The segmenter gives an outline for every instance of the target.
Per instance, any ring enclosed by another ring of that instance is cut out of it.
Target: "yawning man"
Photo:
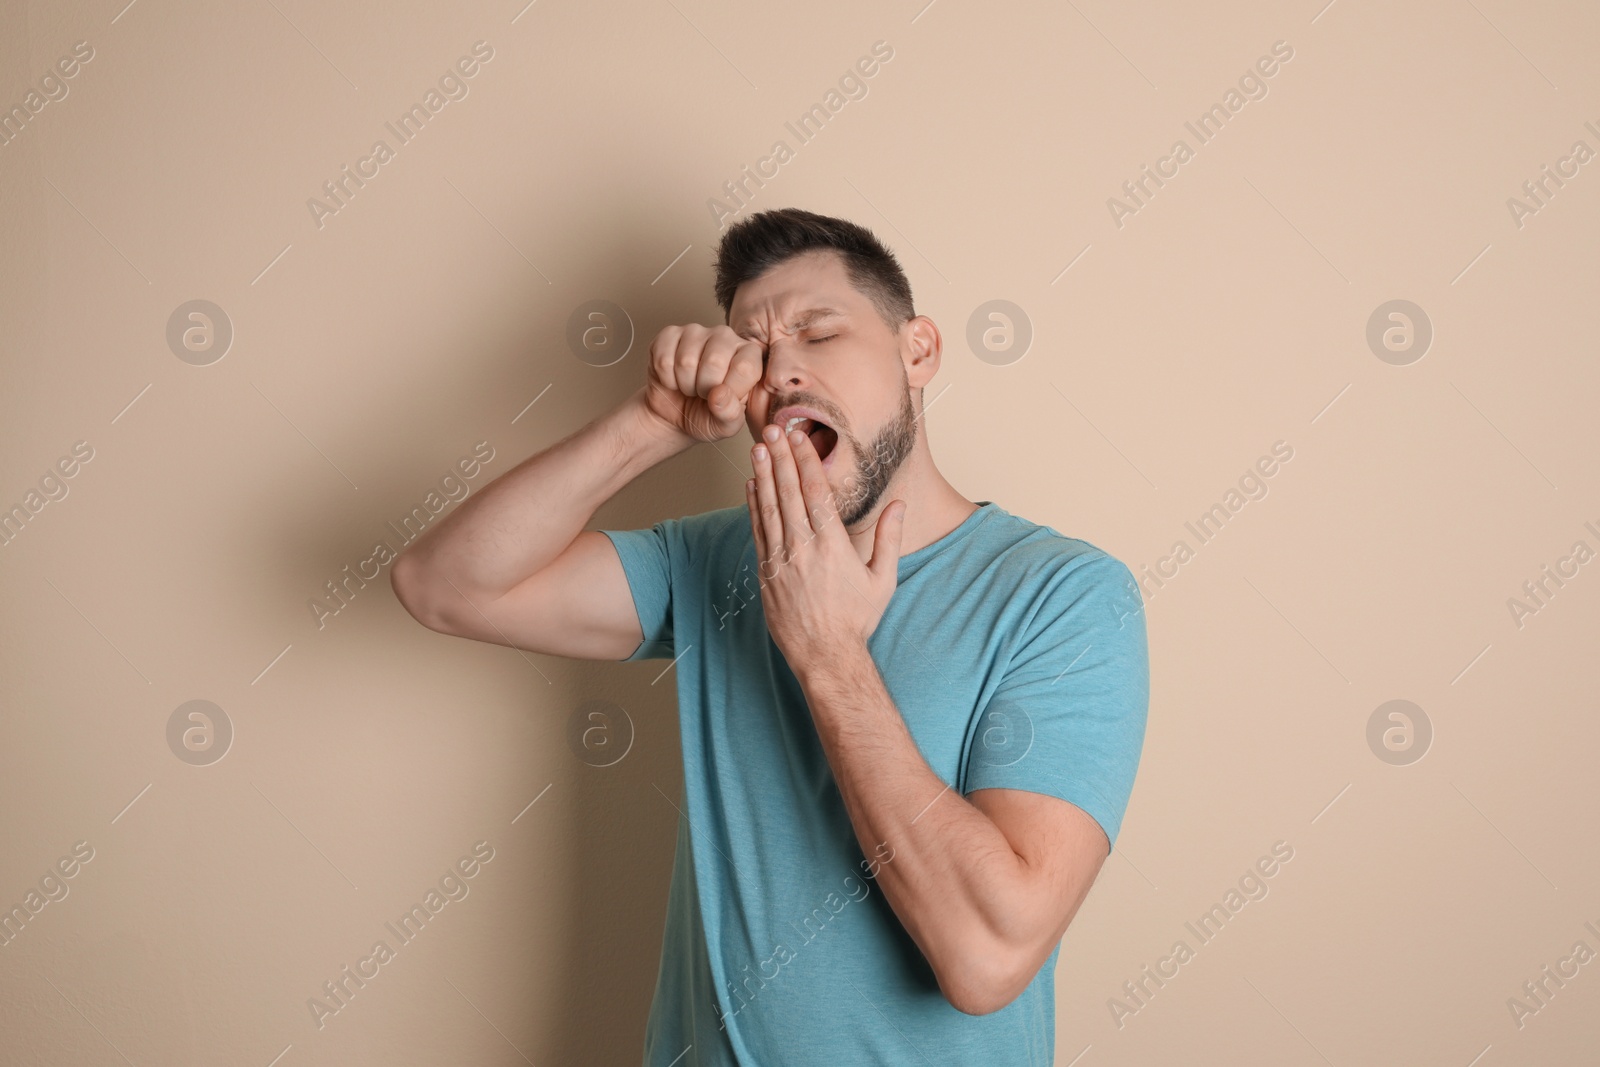
[[[942,335],[932,319],[915,313],[910,286],[895,257],[867,229],[843,220],[789,208],[756,214],[730,227],[716,252],[715,293],[725,324],[666,326],[652,341],[644,384],[618,407],[500,476],[421,537],[392,566],[398,599],[428,629],[541,653],[594,660],[675,659],[684,778],[665,933],[644,1053],[646,1067],[879,1064],[1048,1065],[1054,1059],[1054,973],[1061,940],[1115,842],[1137,770],[1146,725],[1149,667],[1143,602],[1129,569],[1102,549],[958,492],[934,466],[922,396],[942,363]],[[754,441],[743,503],[631,530],[585,530],[597,509],[637,476],[698,443],[729,439],[745,429]],[[1012,461],[1046,479],[1051,465],[1022,454]],[[992,377],[994,389],[1025,387]]]

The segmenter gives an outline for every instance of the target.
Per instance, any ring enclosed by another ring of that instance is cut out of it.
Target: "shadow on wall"
[[[495,984],[526,992],[526,1008],[496,1022],[534,1062],[639,1063],[657,972],[681,801],[681,770],[675,672],[664,659],[632,663],[568,660],[529,654],[552,684],[531,675],[526,705],[500,710],[526,723],[509,734],[527,738],[527,774],[500,774],[490,795],[459,795],[462,818],[523,807],[528,780],[549,781],[565,798],[531,817],[566,819],[561,825],[517,823],[502,849],[517,883],[500,887],[511,904],[494,919],[475,918],[501,932],[492,953],[469,965],[484,971],[472,985]],[[306,560],[350,559],[352,528],[362,531],[406,512],[416,494],[477,440],[490,440],[496,456],[470,484],[472,493],[612,407],[643,383],[650,340],[668,322],[722,322],[710,292],[704,242],[679,265],[675,284],[648,288],[650,273],[635,268],[658,257],[662,241],[641,235],[653,225],[640,219],[637,233],[616,222],[629,245],[614,279],[598,278],[540,293],[535,312],[488,304],[458,309],[465,320],[496,318],[507,324],[483,350],[463,352],[443,323],[412,341],[412,350],[441,352],[436,380],[458,395],[494,400],[480,420],[444,419],[428,387],[408,389],[409,410],[368,411],[376,439],[396,443],[383,465],[382,482],[397,487],[370,516],[338,529],[254,531],[253,538],[271,537],[285,572],[304,573]],[[665,462],[601,507],[586,528],[645,528],[662,519],[742,502],[742,476],[712,449],[696,448]],[[587,365],[565,343],[569,311],[596,297],[614,300],[628,310],[636,333],[628,356],[609,368]],[[591,733],[590,749],[619,744],[622,733],[632,732],[626,750],[616,761],[573,747],[574,725],[612,731],[603,742]],[[426,759],[426,749],[370,753],[397,782],[413,777],[400,762]],[[393,598],[386,567],[358,596]],[[626,721],[582,718],[601,701],[626,711]],[[510,418],[548,384],[551,390],[513,425]],[[725,455],[738,461],[740,437],[722,444]],[[328,628],[358,624],[360,615],[327,620]],[[275,497],[284,487],[262,486],[262,507]],[[515,658],[522,654],[495,646],[491,655]],[[498,683],[492,699],[504,704],[506,686]],[[361,642],[375,658],[386,655],[379,646]],[[384,533],[398,551],[402,538]]]

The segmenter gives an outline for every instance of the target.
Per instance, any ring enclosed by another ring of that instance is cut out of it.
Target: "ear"
[[[903,340],[902,355],[909,387],[918,388],[927,385],[933,378],[940,367],[942,354],[942,337],[938,328],[932,319],[924,315],[918,315],[907,321],[901,328]]]

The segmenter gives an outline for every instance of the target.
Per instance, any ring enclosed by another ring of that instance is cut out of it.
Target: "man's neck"
[[[864,525],[849,535],[864,563],[871,558],[877,525],[885,506],[896,499],[903,500],[906,505],[900,555],[905,556],[935,542],[953,531],[977,509],[978,505],[962,496],[939,472],[924,449],[919,448],[908,459],[892,480]]]

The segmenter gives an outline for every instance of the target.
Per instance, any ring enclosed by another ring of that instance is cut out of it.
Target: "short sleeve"
[[[966,793],[983,788],[1010,788],[1052,795],[1077,806],[1095,818],[1114,847],[1142,752],[1148,707],[1149,673],[1144,601],[1130,572],[1120,561],[1103,553],[1084,562],[1075,562],[1045,584],[992,698],[980,712],[967,763]]]
[[[657,523],[649,529],[619,530],[602,530],[616,549],[625,573],[644,638],[637,649],[622,662],[655,658],[670,658],[674,656],[669,540],[677,518]]]

